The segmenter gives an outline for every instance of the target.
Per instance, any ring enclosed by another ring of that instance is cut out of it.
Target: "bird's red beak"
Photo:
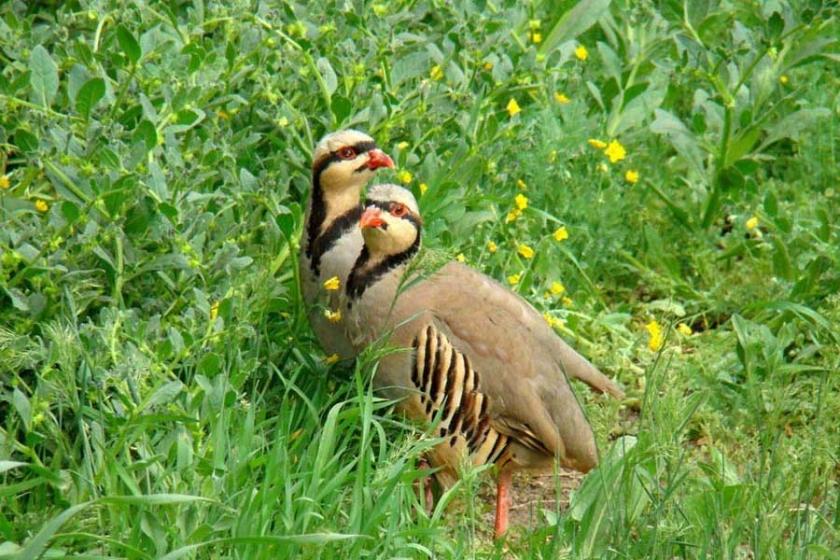
[[[360,226],[362,229],[371,228],[378,228],[385,224],[384,220],[381,217],[381,209],[374,207],[367,207],[362,214],[360,220]]]
[[[394,161],[384,152],[378,148],[374,148],[368,152],[369,159],[367,165],[368,169],[373,170],[384,167],[387,168],[394,168]]]

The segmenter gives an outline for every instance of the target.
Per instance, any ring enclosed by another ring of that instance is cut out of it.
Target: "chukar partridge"
[[[585,473],[597,464],[598,458],[593,432],[567,379],[568,374],[584,379],[601,373],[561,340],[532,306],[494,280],[460,263],[451,262],[425,279],[404,278],[407,265],[420,247],[421,221],[416,201],[410,192],[395,185],[377,185],[368,189],[366,207],[360,219],[364,244],[346,284],[343,307],[349,340],[359,349],[386,335],[388,344],[398,349],[381,359],[373,384],[388,397],[399,401],[399,407],[409,416],[422,421],[437,421],[435,435],[445,439],[428,454],[439,481],[445,486],[453,484],[464,461],[477,465],[492,463],[499,467],[495,532],[499,536],[506,530],[512,469],[551,471],[554,461]],[[620,395],[618,387],[602,385],[603,389]]]
[[[363,244],[358,222],[362,212],[360,193],[380,167],[394,167],[391,158],[377,147],[373,139],[362,132],[348,129],[329,134],[319,141],[314,150],[312,168],[312,185],[305,215],[305,228],[302,235],[299,265],[304,299],[309,308],[310,323],[324,350],[329,354],[337,354],[343,359],[355,355],[339,323],[340,315],[333,312],[326,316],[324,311],[338,310],[338,291],[328,292],[322,284],[327,280],[337,276],[342,287]]]

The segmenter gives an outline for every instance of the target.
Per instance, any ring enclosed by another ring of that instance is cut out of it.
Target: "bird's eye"
[[[346,147],[339,149],[337,153],[340,159],[346,160],[353,159],[357,154],[355,149],[351,147]]]
[[[397,217],[401,217],[405,216],[408,212],[407,206],[401,203],[395,202],[391,203],[389,211],[393,216]]]

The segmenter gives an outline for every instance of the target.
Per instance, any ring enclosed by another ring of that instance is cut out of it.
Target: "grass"
[[[389,3],[123,2],[11,2],[0,5],[0,514],[0,557],[190,558],[463,558],[838,558],[839,544],[840,291],[838,14],[829,2],[476,2],[410,1]],[[574,492],[568,509],[538,511],[531,527],[515,527],[505,544],[489,540],[484,515],[492,505],[477,496],[489,473],[472,472],[427,516],[416,496],[417,458],[434,442],[396,416],[369,389],[377,353],[372,350],[349,367],[328,364],[309,330],[295,270],[312,144],[325,132],[349,125],[367,130],[397,162],[397,173],[379,179],[404,181],[421,198],[428,254],[462,258],[512,287],[550,315],[558,331],[628,389],[624,403],[594,396],[579,386],[602,449],[603,462]],[[614,161],[587,141],[620,142],[626,157]]]

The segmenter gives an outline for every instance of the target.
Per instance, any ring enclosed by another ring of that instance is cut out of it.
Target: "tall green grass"
[[[838,558],[840,523],[838,468],[840,400],[840,223],[838,219],[838,13],[829,2],[397,2],[126,2],[88,1],[0,4],[0,557],[157,558],[603,558]],[[492,483],[491,472],[471,472],[427,514],[414,489],[425,474],[417,461],[435,440],[397,416],[369,388],[379,350],[371,349],[352,366],[330,365],[308,328],[295,267],[313,143],[325,132],[349,125],[367,130],[410,176],[383,174],[379,180],[402,180],[418,195],[424,215],[426,253],[433,260],[460,257],[512,287],[552,317],[559,332],[629,390],[624,403],[592,395],[580,387],[602,451],[602,466],[585,477],[567,507],[537,511],[530,527],[514,527],[504,543],[492,542],[480,488]],[[614,162],[587,141],[621,142],[626,158]],[[507,221],[519,195],[527,197],[527,207]],[[570,236],[558,242],[553,233],[562,225]],[[664,334],[660,345],[647,327]]]

